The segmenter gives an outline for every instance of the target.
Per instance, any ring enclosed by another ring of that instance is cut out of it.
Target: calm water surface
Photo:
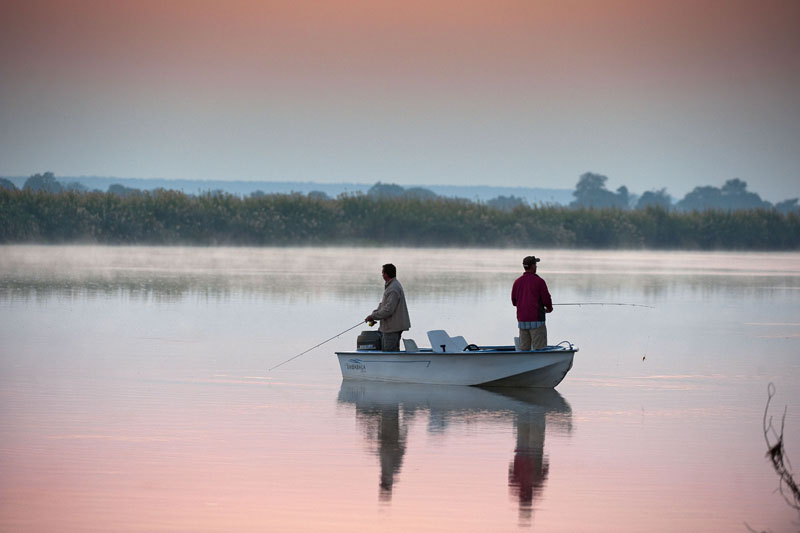
[[[0,248],[0,525],[2,531],[592,531],[697,531],[798,530],[798,517],[776,492],[778,479],[767,461],[762,423],[769,382],[778,390],[769,413],[779,421],[786,407],[785,434],[788,457],[800,462],[800,254],[625,252],[521,250],[132,248],[5,246]],[[378,303],[382,292],[380,264],[394,261],[407,294],[413,327],[406,335],[427,346],[426,330],[443,328],[476,344],[510,344],[517,331],[509,294],[523,255],[542,255],[539,272],[547,281],[556,303],[619,302],[653,306],[558,306],[547,322],[551,344],[566,339],[580,346],[572,371],[556,390],[485,390],[476,388],[342,382],[334,350],[354,349],[359,327],[271,372],[267,369],[356,324]]]

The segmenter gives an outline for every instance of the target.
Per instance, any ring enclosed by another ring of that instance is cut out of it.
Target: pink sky
[[[572,188],[583,171],[608,174],[610,189],[625,184],[634,192],[663,187],[680,197],[697,185],[719,185],[735,176],[772,201],[800,195],[800,98],[800,4],[794,0],[757,2],[733,0],[656,2],[633,1],[396,2],[136,1],[5,1],[0,32],[0,175],[21,176],[52,169],[57,175],[103,175],[141,177],[373,182],[378,180],[409,184],[488,184]]]

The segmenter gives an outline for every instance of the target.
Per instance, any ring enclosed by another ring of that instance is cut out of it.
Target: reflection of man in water
[[[549,463],[544,453],[545,428],[566,434],[572,431],[571,408],[564,398],[554,389],[534,389],[498,388],[491,391],[468,387],[456,387],[457,390],[443,390],[439,387],[393,383],[361,383],[343,380],[338,402],[345,405],[354,405],[357,424],[362,430],[372,454],[377,455],[381,469],[379,479],[379,496],[381,502],[391,502],[394,484],[399,480],[407,445],[408,430],[419,412],[428,418],[428,434],[443,435],[450,423],[467,424],[476,419],[476,412],[488,414],[493,420],[513,418],[516,440],[513,459],[508,465],[508,485],[513,501],[518,502],[520,524],[530,523],[536,501],[542,498],[548,477]],[[446,486],[434,490],[448,490]]]
[[[380,481],[380,501],[391,501],[394,476],[400,471],[406,447],[406,431],[401,431],[399,414],[397,409],[391,411],[387,409],[382,411],[379,421],[378,434],[378,448],[381,468]]]
[[[518,497],[519,505],[519,515],[521,522],[529,523],[533,512],[534,500],[542,495],[549,470],[549,463],[543,452],[546,422],[544,413],[521,413],[516,421],[517,439],[513,462],[509,466],[508,483],[513,494]]]
[[[369,408],[357,408],[358,417],[365,423],[365,431],[368,440],[376,444],[381,468],[380,477],[380,501],[390,501],[396,473],[397,475],[401,468],[406,447],[407,424],[401,424],[401,417],[398,405]]]

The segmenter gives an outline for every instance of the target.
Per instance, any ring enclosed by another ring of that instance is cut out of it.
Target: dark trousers
[[[397,332],[381,332],[382,342],[382,351],[389,352],[395,352],[400,351],[400,341],[402,333],[401,331]]]

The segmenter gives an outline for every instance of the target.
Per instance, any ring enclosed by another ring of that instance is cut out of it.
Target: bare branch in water
[[[764,414],[763,429],[768,451],[766,455],[779,477],[779,491],[789,506],[800,512],[800,489],[793,476],[791,464],[785,453],[784,442],[783,438],[786,414],[786,407],[781,420],[780,431],[777,431],[773,423],[773,418],[768,414],[771,401],[775,393],[775,385],[771,382],[768,386],[768,399]]]
[[[785,452],[783,436],[787,409],[784,409],[779,431],[774,427],[773,418],[769,414],[770,403],[774,396],[776,391],[774,384],[769,382],[768,389],[768,396],[763,419],[763,431],[768,451],[766,455],[779,477],[779,485],[778,490],[788,505],[800,513],[800,490],[793,476],[791,464]],[[745,526],[750,533],[767,533],[769,532],[755,530],[745,521]]]

